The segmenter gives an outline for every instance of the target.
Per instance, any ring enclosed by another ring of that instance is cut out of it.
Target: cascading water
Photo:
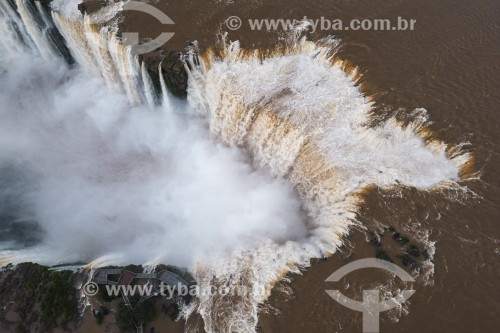
[[[52,14],[54,21],[65,38],[70,48],[81,65],[88,71],[94,75],[102,75],[110,88],[123,88],[127,94],[131,103],[135,105],[139,105],[146,101],[147,95],[152,93],[143,90],[144,85],[141,78],[140,67],[137,57],[131,53],[131,48],[121,45],[116,36],[117,28],[105,26],[99,28],[92,17],[87,15],[81,20],[76,20],[69,19],[54,11]],[[147,83],[148,78],[144,77]]]
[[[0,165],[24,171],[32,183],[17,186],[27,192],[25,198],[32,207],[30,212],[47,233],[45,240],[35,251],[6,249],[0,253],[7,261],[37,260],[50,263],[66,260],[94,260],[94,264],[141,262],[166,262],[188,266],[200,286],[245,286],[249,293],[242,295],[201,295],[185,312],[187,319],[195,312],[201,314],[207,332],[256,332],[259,305],[266,300],[273,286],[287,274],[308,266],[311,259],[334,254],[357,219],[363,191],[370,187],[412,186],[424,190],[455,186],[470,158],[435,140],[424,140],[426,114],[420,110],[411,124],[404,126],[392,119],[376,127],[367,126],[373,106],[356,85],[356,73],[347,74],[333,52],[337,42],[330,40],[320,44],[295,39],[286,51],[277,51],[263,58],[259,52],[240,50],[238,43],[228,43],[217,57],[209,51],[191,64],[187,105],[170,97],[160,69],[161,107],[156,107],[157,97],[145,66],[118,40],[116,27],[97,24],[98,18],[54,11],[51,17],[79,66],[75,69],[63,64],[46,34],[52,23],[41,7],[26,0],[0,3],[2,43],[1,55],[19,67],[26,64],[27,72],[13,72],[4,65],[0,77],[4,89],[0,146],[4,153]],[[25,101],[11,97],[9,90],[25,88],[29,98]],[[21,55],[30,62],[17,62],[13,55]],[[41,86],[25,84],[23,80],[41,82]],[[81,95],[82,85],[93,99]],[[219,145],[208,139],[207,122],[212,137]],[[12,149],[12,137],[19,138]]]
[[[405,127],[393,119],[377,127],[367,126],[372,104],[355,86],[357,72],[345,73],[342,61],[335,59],[335,40],[324,40],[325,46],[303,40],[296,41],[284,52],[278,51],[262,59],[260,51],[241,51],[237,42],[226,44],[218,58],[211,51],[202,57],[203,66],[190,65],[194,70],[191,76],[188,98],[193,106],[207,117],[213,136],[225,144],[250,151],[255,165],[268,170],[275,176],[288,179],[302,198],[310,219],[307,240],[279,245],[271,242],[252,252],[239,253],[230,261],[197,271],[198,280],[210,284],[211,276],[217,276],[221,285],[228,283],[237,276],[253,286],[255,290],[268,289],[286,273],[309,265],[311,259],[333,254],[343,243],[343,238],[356,220],[356,213],[361,204],[363,191],[370,187],[412,186],[424,190],[440,187],[456,186],[461,169],[469,160],[469,155],[452,153],[444,143],[435,140],[427,142],[417,133],[425,133],[426,110],[416,110],[414,121]],[[269,294],[250,294],[242,311],[230,311],[234,305],[230,299],[208,297],[199,302],[209,332],[253,331],[257,324],[257,307]],[[235,323],[243,324],[234,328]]]
[[[36,46],[34,44],[25,27],[19,14],[15,9],[12,0],[11,0],[0,3],[0,14],[2,19],[0,22],[0,28],[5,37],[1,39],[6,51],[11,55],[19,53],[23,51],[34,50]]]
[[[39,22],[34,15],[33,3],[25,0],[16,0],[17,11],[19,14],[25,26],[28,33],[35,44],[40,54],[44,59],[48,60],[52,59],[55,55],[53,48],[47,37],[46,30],[48,27],[43,24],[45,22]]]

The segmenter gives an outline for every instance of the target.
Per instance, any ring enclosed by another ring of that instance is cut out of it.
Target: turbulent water
[[[328,39],[315,43],[291,36],[287,47],[273,52],[240,50],[238,42],[227,42],[215,51],[186,58],[190,76],[187,102],[170,97],[162,77],[161,99],[157,97],[144,64],[118,41],[116,27],[96,25],[100,17],[80,16],[75,7],[59,6],[68,2],[56,1],[50,19],[39,5],[34,7],[24,0],[16,0],[17,11],[7,2],[0,3],[0,33],[4,36],[0,50],[0,167],[2,184],[0,213],[10,210],[9,224],[37,223],[40,242],[27,249],[16,243],[2,243],[1,261],[17,262],[32,260],[47,263],[86,261],[96,265],[137,262],[148,264],[164,262],[188,267],[200,285],[243,285],[254,291],[241,297],[208,295],[198,298],[186,312],[186,317],[199,312],[208,332],[255,332],[259,307],[268,297],[272,286],[287,274],[308,266],[311,259],[329,256],[337,251],[352,226],[358,224],[357,213],[366,190],[375,186],[383,188],[408,186],[424,190],[455,188],[469,161],[469,156],[435,139],[426,127],[426,110],[416,109],[409,125],[390,119],[376,126],[371,126],[372,106],[369,98],[360,92],[358,72],[336,58],[338,40]],[[51,40],[49,33],[53,21],[77,65],[69,65],[63,47]]]

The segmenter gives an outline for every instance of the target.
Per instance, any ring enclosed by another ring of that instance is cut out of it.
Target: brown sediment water
[[[361,332],[361,314],[341,306],[326,294],[326,289],[339,289],[350,297],[360,299],[363,289],[386,285],[390,293],[407,286],[372,268],[352,273],[336,284],[324,282],[328,276],[345,264],[357,259],[389,256],[394,262],[410,271],[416,257],[427,259],[411,288],[417,291],[401,310],[381,314],[381,332],[492,332],[498,330],[500,309],[498,279],[500,275],[500,181],[498,144],[500,123],[496,113],[500,106],[500,66],[498,62],[500,47],[499,3],[495,0],[477,2],[461,0],[385,1],[318,1],[311,3],[296,1],[177,1],[153,0],[148,2],[168,15],[176,24],[165,27],[144,13],[126,12],[120,24],[121,32],[139,32],[144,41],[166,31],[176,33],[164,48],[181,52],[195,39],[206,66],[212,65],[208,50],[214,46],[225,32],[229,41],[239,40],[243,49],[260,51],[242,56],[257,68],[264,60],[277,56],[291,33],[283,31],[251,30],[248,19],[338,19],[342,20],[383,18],[396,22],[398,17],[416,20],[415,31],[318,31],[305,34],[310,42],[334,35],[340,42],[333,66],[339,66],[349,74],[360,73],[353,79],[367,98],[358,105],[374,104],[368,121],[376,123],[395,118],[399,127],[412,126],[417,117],[425,113],[432,122],[416,128],[416,132],[432,147],[433,142],[443,142],[450,160],[460,153],[469,153],[470,157],[460,170],[460,187],[440,188],[428,191],[406,186],[381,187],[367,186],[352,194],[359,205],[355,212],[360,223],[350,227],[348,235],[338,234],[345,245],[325,259],[316,260],[300,274],[288,274],[291,283],[279,282],[259,313],[258,332]],[[321,146],[321,133],[309,136],[304,133],[309,123],[293,122],[293,115],[286,114],[287,98],[297,92],[287,86],[267,99],[253,100],[238,93],[248,85],[262,83],[247,72],[247,81],[216,82],[215,87],[226,94],[219,99],[229,108],[210,110],[212,130],[220,142],[249,150],[258,162],[272,169],[274,165],[265,158],[285,149],[287,144],[306,137],[291,160],[288,168],[278,165],[275,174],[288,178],[299,193],[310,201],[329,202],[328,191],[335,187],[343,171],[330,167]],[[238,16],[244,24],[240,29],[229,31],[225,22],[230,16]],[[244,133],[239,133],[242,123],[241,118],[249,121]],[[230,120],[227,111],[236,104],[237,111]],[[89,1],[89,10],[102,4],[98,1]],[[228,62],[226,69],[236,73],[239,69]],[[327,189],[318,196],[311,188],[323,190]],[[206,78],[217,79],[216,74],[208,73]],[[120,73],[109,73],[110,81]],[[274,130],[270,135],[265,132],[272,125]],[[126,93],[133,93],[135,86],[130,86]],[[427,170],[430,175],[439,170]]]
[[[433,123],[427,127],[432,136],[452,146],[469,141],[473,159],[462,170],[463,179],[478,171],[479,179],[470,179],[462,183],[478,196],[472,198],[451,200],[441,193],[423,193],[407,190],[401,192],[376,190],[367,192],[360,216],[364,225],[375,230],[381,226],[393,226],[403,235],[416,238],[424,231],[428,241],[435,243],[434,272],[430,281],[415,284],[416,292],[409,302],[407,315],[382,314],[381,332],[492,332],[498,330],[500,309],[498,279],[500,275],[500,172],[498,168],[500,158],[498,149],[500,122],[497,113],[500,108],[500,64],[500,26],[498,22],[500,4],[494,0],[479,1],[371,1],[359,0],[355,1],[316,1],[312,3],[299,1],[161,1],[152,3],[170,16],[177,23],[168,29],[177,35],[167,44],[169,49],[182,50],[193,40],[197,40],[201,50],[211,47],[217,40],[217,32],[228,32],[228,40],[240,40],[243,48],[274,49],[285,32],[253,31],[245,23],[246,19],[317,18],[341,19],[344,23],[355,18],[387,18],[395,21],[399,17],[416,20],[415,31],[337,31],[333,34],[342,40],[339,55],[362,72],[362,91],[375,102],[375,117],[386,118],[395,114],[404,121],[407,111],[425,107]],[[335,287],[324,279],[344,264],[354,259],[375,256],[376,248],[368,242],[364,232],[353,228],[344,250],[323,261],[315,263],[300,276],[292,275],[292,296],[275,291],[268,302],[274,309],[260,315],[259,332],[361,332],[361,314],[342,307],[324,292]],[[371,270],[352,274],[341,286],[359,290],[373,282],[384,283],[384,278]],[[128,14],[123,30],[140,31],[152,37],[163,28],[134,14]],[[243,21],[243,28],[231,32],[223,24],[229,16],[239,16]],[[308,34],[309,41],[332,35],[330,30]],[[390,249],[393,239],[388,233],[381,238],[382,244]],[[351,296],[360,299],[360,293],[351,292]]]

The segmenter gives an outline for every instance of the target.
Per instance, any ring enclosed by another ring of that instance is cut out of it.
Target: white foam
[[[51,8],[56,11],[60,12],[68,19],[74,20],[78,20],[82,19],[82,15],[80,11],[78,9],[78,5],[82,3],[84,1],[82,0],[53,0],[50,4]]]
[[[226,45],[221,60],[208,56],[204,65],[198,68],[192,63],[194,70],[190,77],[189,97],[191,105],[202,110],[209,121],[211,131],[216,139],[228,145],[243,148],[251,152],[256,165],[269,170],[277,177],[286,177],[300,194],[310,214],[309,239],[299,242],[288,242],[282,245],[270,242],[251,252],[234,253],[231,261],[221,261],[211,265],[198,267],[196,274],[199,284],[212,283],[210,277],[216,275],[222,285],[236,276],[252,285],[268,289],[288,272],[308,266],[310,259],[333,253],[343,243],[342,239],[356,220],[356,212],[359,206],[356,192],[370,185],[382,187],[403,185],[426,189],[448,184],[459,179],[459,171],[463,158],[451,160],[447,158],[444,144],[436,142],[428,146],[416,132],[424,125],[418,116],[410,126],[404,127],[393,119],[376,128],[367,127],[371,105],[355,85],[353,78],[344,72],[338,63],[334,63],[329,49],[301,40],[286,52],[262,60],[257,53],[241,52],[237,42]],[[244,300],[245,308],[230,310],[231,299],[218,296],[200,300],[198,311],[203,316],[207,332],[231,332],[237,324],[237,332],[255,332],[258,306],[267,295],[250,295]]]
[[[56,55],[56,54],[52,46],[48,41],[47,36],[44,31],[41,30],[33,16],[27,6],[29,6],[26,2],[26,0],[16,0],[16,4],[18,12],[20,15],[26,29],[26,30],[37,47],[40,54],[44,59],[49,61],[53,59]]]
[[[287,274],[308,266],[311,259],[335,253],[355,221],[360,202],[355,192],[371,184],[386,187],[401,184],[427,190],[458,180],[458,170],[467,157],[456,153],[452,160],[447,158],[444,144],[437,142],[427,145],[415,132],[424,125],[419,117],[410,126],[404,127],[392,120],[376,128],[367,127],[371,105],[340,66],[331,63],[330,50],[305,41],[298,42],[285,54],[277,54],[263,61],[256,55],[242,55],[236,42],[229,45],[222,59],[207,59],[201,68],[189,73],[189,105],[177,102],[164,92],[164,105],[157,109],[141,106],[148,94],[143,91],[145,79],[137,60],[116,38],[116,30],[106,27],[97,29],[88,17],[83,20],[76,11],[76,1],[56,1],[52,5],[67,17],[54,13],[53,18],[81,67],[71,70],[58,61],[47,63],[31,55],[16,58],[13,66],[4,66],[0,84],[0,97],[3,107],[0,111],[0,163],[13,165],[30,176],[24,198],[46,233],[43,243],[33,250],[0,252],[11,261],[28,259],[58,262],[76,259],[91,261],[94,268],[107,263],[162,262],[190,266],[200,285],[238,283],[266,293],[251,293],[237,300],[228,296],[204,295],[188,311],[198,311],[203,317],[207,332],[256,332],[259,304],[266,300],[273,285]],[[11,50],[20,37],[9,33],[9,40],[0,51]],[[214,144],[207,130],[207,123],[213,138],[223,144]],[[160,74],[162,90],[166,91],[164,79]]]
[[[249,249],[270,239],[278,241],[303,237],[305,232],[298,199],[288,184],[251,168],[242,152],[216,145],[211,140],[201,119],[187,119],[181,102],[171,104],[181,112],[168,111],[142,106],[133,107],[122,92],[106,85],[113,76],[106,73],[107,69],[99,64],[96,68],[105,80],[82,67],[71,69],[58,60],[47,62],[31,55],[16,58],[13,64],[2,68],[3,73],[0,83],[1,117],[0,128],[0,166],[8,165],[29,176],[22,196],[29,204],[30,212],[46,232],[43,243],[31,251],[7,252],[1,254],[23,260],[34,253],[45,262],[88,261],[119,253],[113,260],[123,263],[157,260],[185,266],[213,255],[223,255],[238,249]],[[103,65],[110,62],[94,48],[87,37],[78,38],[84,22],[71,21],[54,14],[62,33],[68,37],[72,53],[83,55],[80,59],[101,58]],[[136,77],[142,75],[135,61],[125,72],[120,68],[121,79],[132,89]],[[114,40],[103,39],[95,42],[110,43]],[[137,87],[134,93],[141,94]]]

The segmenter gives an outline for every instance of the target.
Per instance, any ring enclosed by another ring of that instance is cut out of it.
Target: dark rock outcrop
[[[179,52],[160,50],[157,55],[151,56],[147,56],[143,58],[154,85],[159,95],[161,94],[161,89],[159,71],[160,63],[161,65],[161,70],[167,87],[172,94],[183,99],[187,96],[187,91],[188,77],[184,63],[181,58],[182,54]]]

